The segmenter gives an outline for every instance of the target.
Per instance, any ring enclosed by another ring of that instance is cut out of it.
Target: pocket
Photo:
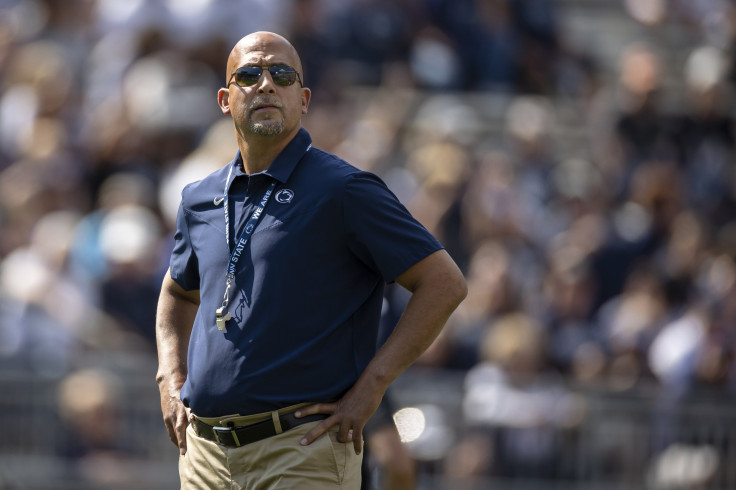
[[[337,441],[337,428],[331,428],[307,446],[301,446],[298,442],[312,429],[321,422],[316,421],[304,424],[274,437],[285,439],[283,451],[277,450],[283,457],[286,453],[293,454],[293,457],[281,464],[278,470],[281,486],[273,488],[314,490],[326,488],[341,488],[346,472],[345,445]],[[285,478],[288,474],[290,478]]]
[[[345,476],[347,460],[348,460],[348,450],[352,450],[352,442],[346,443],[342,443],[337,440],[338,431],[338,427],[332,427],[325,436],[328,436],[331,444],[336,466],[337,474],[339,483],[342,484]]]

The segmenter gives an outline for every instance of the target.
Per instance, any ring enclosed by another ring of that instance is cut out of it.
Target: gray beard
[[[249,121],[249,128],[252,133],[262,136],[274,136],[279,134],[283,131],[284,127],[284,122],[275,120],[266,120],[257,122]]]

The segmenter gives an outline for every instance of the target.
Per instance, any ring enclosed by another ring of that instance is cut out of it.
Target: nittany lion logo
[[[282,204],[286,204],[291,202],[294,197],[294,192],[290,189],[281,189],[276,193],[275,198],[276,201]]]

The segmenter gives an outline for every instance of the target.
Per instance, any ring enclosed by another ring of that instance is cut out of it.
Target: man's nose
[[[275,93],[275,85],[272,78],[269,70],[264,69],[257,83],[257,93]]]

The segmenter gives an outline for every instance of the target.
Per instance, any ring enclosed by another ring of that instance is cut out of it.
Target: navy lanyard
[[[230,254],[226,274],[226,286],[222,304],[217,313],[218,318],[222,317],[229,302],[229,292],[233,279],[234,281],[237,264],[242,255],[246,244],[250,237],[253,233],[273,192],[278,182],[274,179],[260,201],[258,205],[249,218],[238,240]],[[229,210],[229,202],[228,191],[233,168],[235,164],[230,167],[225,186],[223,206],[225,217],[225,235],[227,250],[230,251],[229,227],[230,223]]]

